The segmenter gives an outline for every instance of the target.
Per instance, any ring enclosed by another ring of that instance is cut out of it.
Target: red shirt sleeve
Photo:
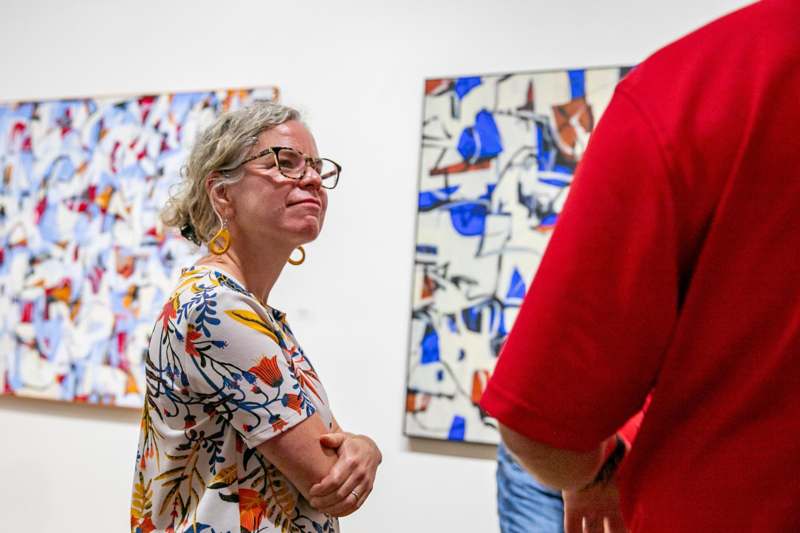
[[[589,450],[618,429],[642,407],[655,382],[662,355],[676,320],[679,296],[678,217],[676,212],[685,199],[671,179],[661,141],[634,101],[620,87],[596,129],[574,179],[572,189],[552,239],[501,354],[480,406],[508,427],[532,439],[555,447],[580,451]]]

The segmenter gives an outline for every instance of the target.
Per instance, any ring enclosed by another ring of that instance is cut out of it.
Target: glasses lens
[[[304,174],[305,168],[305,160],[302,154],[292,149],[286,148],[281,148],[277,155],[279,170],[285,175],[294,178],[300,178]]]
[[[339,174],[339,168],[334,162],[328,159],[321,159],[317,162],[315,170],[320,174],[322,187],[330,189],[334,188],[338,182]]]

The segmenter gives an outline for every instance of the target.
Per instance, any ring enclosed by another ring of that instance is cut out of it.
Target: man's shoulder
[[[800,44],[800,38],[792,38],[800,35],[797,31],[797,21],[800,16],[800,3],[795,0],[765,0],[739,9],[712,21],[656,51],[628,74],[620,86],[634,92],[642,90],[659,90],[673,94],[688,82],[701,85],[704,78],[741,77],[742,71],[763,61],[764,55],[774,53],[782,48],[795,47]]]

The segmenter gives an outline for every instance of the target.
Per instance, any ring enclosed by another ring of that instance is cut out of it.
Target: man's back
[[[704,531],[728,526],[739,531],[787,531],[800,525],[800,405],[797,395],[800,390],[800,2],[768,1],[731,16],[684,39],[657,55],[628,81],[625,90],[636,97],[655,128],[662,129],[672,175],[682,192],[673,199],[687,216],[683,222],[679,315],[655,385],[653,400],[631,457],[622,491],[648,504],[626,509],[643,531],[663,529],[670,524],[650,524],[649,506],[656,505],[662,521],[671,512],[678,530],[692,530],[693,523],[680,523],[699,512],[711,518]]]
[[[531,438],[558,448],[588,451],[638,410],[652,389],[652,400],[631,453],[620,474],[623,513],[634,532],[751,531],[800,531],[800,284],[800,1],[766,0],[717,21],[656,53],[629,74],[600,122],[582,162],[564,212],[504,351],[484,405],[505,424]]]

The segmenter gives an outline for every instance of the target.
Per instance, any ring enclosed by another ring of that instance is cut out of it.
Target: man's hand
[[[602,483],[578,490],[566,490],[562,491],[564,503],[564,513],[565,533],[626,533],[619,506],[619,493],[615,481],[612,480],[606,483]]]
[[[349,515],[358,509],[368,497],[372,490],[378,466],[382,460],[382,455],[376,444],[369,437],[341,432],[325,434],[320,437],[320,443],[325,447],[336,450],[338,459],[327,475],[310,489],[310,504],[319,511],[338,517]]]

